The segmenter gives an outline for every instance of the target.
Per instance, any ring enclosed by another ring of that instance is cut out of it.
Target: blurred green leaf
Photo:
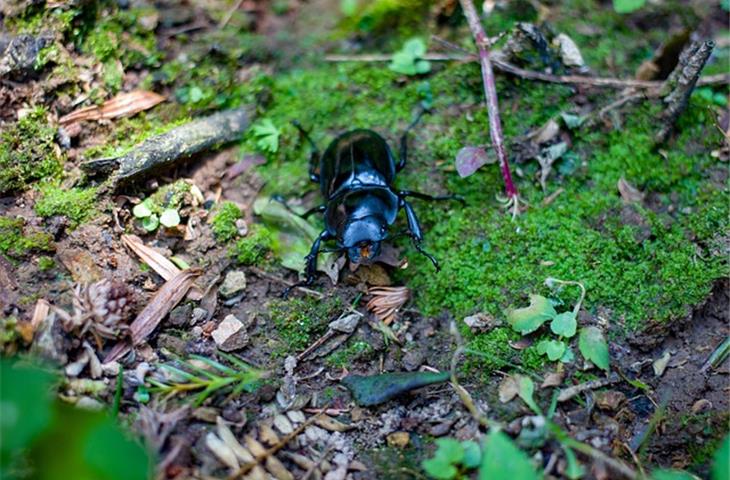
[[[523,335],[530,333],[536,330],[546,321],[553,319],[557,314],[553,306],[548,299],[540,295],[530,295],[530,306],[518,309],[511,309],[506,312],[507,320],[513,329],[519,332]]]
[[[142,226],[146,231],[151,232],[155,231],[159,226],[159,220],[156,214],[153,214],[149,216],[142,219]]]
[[[52,373],[36,368],[24,365],[9,359],[0,359],[0,440],[0,474],[7,467],[13,453],[30,445],[49,425],[54,417],[51,407],[52,395],[51,389],[56,377]]]
[[[178,212],[174,209],[165,209],[160,216],[159,223],[168,228],[173,228],[179,225],[181,220]]]
[[[678,470],[654,470],[651,475],[651,480],[697,480],[699,478],[687,472]]]
[[[566,350],[566,345],[564,342],[556,340],[541,340],[537,345],[537,350],[539,354],[546,355],[552,361],[560,360],[564,354]]]
[[[535,469],[526,453],[519,449],[509,437],[505,433],[492,429],[486,439],[481,466],[479,472],[479,480],[493,480],[497,479],[520,480],[536,480],[542,478]]]
[[[582,328],[579,337],[579,349],[584,358],[588,360],[601,369],[609,371],[609,355],[608,346],[601,330],[596,327],[591,326]]]
[[[577,326],[577,321],[575,312],[571,311],[566,311],[555,316],[552,321],[550,327],[552,332],[563,337],[570,338],[576,334]]]
[[[646,0],[613,0],[614,10],[618,13],[630,13],[634,11],[639,9],[645,5]]]
[[[712,472],[712,480],[730,480],[730,436],[728,434],[722,442],[719,448],[713,457]]]
[[[256,138],[256,144],[258,148],[265,152],[271,153],[275,153],[278,151],[279,143],[280,131],[273,123],[270,119],[263,119],[252,126],[253,133]]]
[[[565,474],[569,479],[573,480],[577,480],[582,478],[586,474],[585,470],[578,461],[575,454],[573,450],[563,445],[563,449],[565,453],[567,466],[566,467]]]
[[[428,73],[431,69],[430,62],[421,58],[426,54],[427,46],[423,40],[419,38],[414,38],[405,42],[402,49],[393,54],[389,68],[394,71],[406,75],[415,75]]]
[[[542,411],[533,398],[535,388],[534,383],[530,378],[524,375],[515,375],[515,379],[517,380],[518,388],[518,396],[538,415],[542,415]]]
[[[394,372],[368,376],[350,375],[342,379],[342,384],[349,389],[357,404],[361,406],[370,406],[379,404],[387,401],[411,390],[432,384],[446,382],[450,377],[449,372]]]
[[[470,469],[478,467],[481,463],[482,454],[480,446],[475,442],[471,440],[467,440],[461,443],[464,449],[464,457],[462,463],[465,467]]]

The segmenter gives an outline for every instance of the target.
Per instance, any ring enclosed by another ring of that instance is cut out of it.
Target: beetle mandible
[[[309,174],[311,180],[319,184],[325,203],[309,210],[300,216],[305,218],[316,212],[324,213],[325,228],[314,242],[309,253],[306,257],[305,280],[286,289],[282,295],[286,296],[295,287],[312,285],[315,275],[317,258],[323,242],[336,240],[336,248],[329,251],[344,251],[352,263],[368,263],[379,255],[382,241],[388,240],[388,227],[394,223],[400,209],[405,210],[408,227],[407,233],[418,251],[430,260],[438,272],[439,265],[435,258],[422,248],[423,234],[416,214],[407,197],[433,201],[456,199],[463,202],[463,198],[455,195],[437,196],[406,190],[396,190],[393,184],[397,173],[405,167],[407,159],[407,141],[410,130],[416,126],[424,112],[422,111],[406,129],[400,139],[400,154],[397,161],[385,139],[375,132],[367,129],[356,129],[345,132],[334,139],[322,155],[307,132],[298,121],[294,123],[311,147]]]

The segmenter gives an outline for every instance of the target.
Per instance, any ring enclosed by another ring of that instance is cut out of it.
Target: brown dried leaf
[[[237,470],[239,467],[239,463],[233,450],[213,432],[209,432],[206,437],[205,440],[206,445],[221,462],[233,470]]]
[[[367,309],[373,313],[377,319],[388,325],[393,322],[399,309],[407,302],[410,297],[410,290],[406,287],[373,287],[368,290],[368,294],[373,297],[367,302]]]
[[[559,371],[557,372],[552,372],[546,375],[545,379],[541,385],[541,388],[556,387],[561,385],[564,379],[565,375],[565,371]]]
[[[267,422],[260,425],[259,432],[259,437],[260,441],[267,445],[272,446],[277,444],[280,442],[280,438],[274,430],[271,424]]]
[[[266,453],[266,449],[260,442],[250,435],[245,435],[244,439],[246,446],[251,453],[256,457],[263,457]]]
[[[182,271],[177,266],[156,250],[147,246],[138,236],[125,234],[121,236],[123,244],[131,250],[145,263],[164,279],[170,280]]]
[[[518,393],[519,389],[518,384],[516,380],[513,376],[508,376],[503,379],[498,387],[499,399],[501,403],[506,403],[510,401],[516,397]]]
[[[58,257],[71,274],[74,281],[78,284],[87,285],[98,281],[103,278],[103,274],[101,270],[96,264],[90,253],[84,250],[69,248],[58,252]]]
[[[632,185],[622,177],[621,177],[617,185],[619,192],[624,203],[640,203],[644,200],[645,194]]]
[[[45,319],[47,317],[50,310],[50,304],[44,299],[39,299],[36,304],[34,310],[32,318],[30,324],[32,328],[31,333],[36,331],[37,329]]]
[[[294,477],[292,473],[288,471],[281,461],[277,459],[273,454],[266,459],[266,469],[278,480],[294,480]]]
[[[322,415],[315,420],[315,424],[320,427],[326,430],[331,431],[342,432],[350,430],[356,427],[354,426],[345,424],[333,418],[326,415]]]
[[[79,109],[59,119],[60,125],[67,125],[72,123],[91,120],[110,119],[134,115],[135,114],[149,109],[164,101],[165,97],[153,92],[141,90],[138,90],[126,93],[122,93],[103,103],[101,107],[97,106],[91,106]]]
[[[103,361],[107,363],[116,360],[125,354],[134,346],[145,340],[168,313],[184,297],[196,278],[202,274],[202,269],[189,269],[181,272],[169,280],[161,287],[147,306],[143,309],[130,326],[131,345],[127,342],[118,342]]]

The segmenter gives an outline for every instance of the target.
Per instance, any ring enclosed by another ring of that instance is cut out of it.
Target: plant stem
[[[506,192],[508,199],[514,202],[517,211],[518,192],[513,182],[505,150],[503,133],[499,114],[498,101],[494,73],[488,50],[489,43],[472,0],[460,0],[463,11],[473,35],[478,52],[481,67],[483,83],[488,111],[489,124],[492,143],[497,155],[505,185]]]

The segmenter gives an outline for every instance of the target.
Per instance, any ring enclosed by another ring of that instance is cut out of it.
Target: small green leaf
[[[526,454],[516,446],[512,440],[504,433],[493,428],[487,437],[485,445],[484,452],[478,478],[483,480],[509,479],[514,480],[538,480],[540,477]]]
[[[513,329],[519,332],[523,335],[530,333],[536,330],[546,321],[553,319],[557,314],[553,306],[548,299],[540,295],[530,295],[530,306],[518,309],[512,309],[507,311],[507,319]]]
[[[174,228],[180,224],[180,217],[178,212],[174,209],[167,209],[162,212],[160,217],[159,222],[164,226],[168,228]]]
[[[142,226],[146,231],[151,232],[155,231],[159,226],[159,220],[156,214],[153,214],[148,217],[142,219]]]
[[[370,406],[380,404],[408,391],[428,385],[445,382],[450,378],[449,372],[394,372],[371,376],[349,375],[341,381],[351,392],[357,404],[361,406]]]
[[[561,112],[561,116],[566,126],[570,129],[574,129],[580,127],[583,123],[585,121],[585,117],[578,115],[572,114],[565,112]]]
[[[271,153],[275,153],[278,151],[279,143],[280,131],[273,123],[270,119],[264,119],[252,126],[253,135],[257,138],[256,143],[258,148],[265,152]]]
[[[415,65],[416,60],[410,53],[401,51],[393,54],[393,56],[389,68],[397,73],[400,73],[406,75],[416,75],[417,73]]]
[[[464,451],[464,457],[462,461],[462,465],[468,469],[477,468],[481,463],[482,454],[480,446],[475,442],[471,440],[465,440],[462,444]]]
[[[730,436],[728,434],[722,442],[719,448],[716,452],[713,458],[712,471],[712,475],[711,476],[712,480],[730,480]]]
[[[429,72],[431,68],[431,65],[429,61],[423,60],[419,60],[415,62],[415,71],[419,74],[424,74]]]
[[[139,218],[146,218],[152,215],[152,212],[150,208],[147,200],[146,200],[134,206],[132,213],[133,213],[134,217]]]
[[[555,361],[561,358],[564,354],[566,350],[566,345],[564,342],[555,340],[541,340],[537,345],[537,349],[538,353],[548,356],[549,360]]]
[[[614,10],[618,13],[630,13],[644,6],[647,0],[613,0]]]
[[[579,337],[579,349],[584,358],[588,360],[601,369],[609,371],[609,355],[608,346],[602,332],[597,327],[582,327]]]
[[[353,16],[357,12],[358,4],[358,0],[341,0],[340,5],[340,10],[344,16],[349,17]]]
[[[458,464],[462,462],[465,454],[464,448],[461,443],[456,439],[446,437],[448,438],[440,438],[435,441],[438,448],[435,455],[453,464]]]
[[[552,321],[550,327],[552,332],[563,337],[570,338],[576,334],[577,324],[576,314],[572,311],[566,311],[555,316]]]
[[[413,38],[405,42],[402,51],[409,53],[412,57],[416,58],[421,57],[426,53],[427,49],[425,42],[419,38]]]
[[[422,466],[425,472],[432,478],[439,480],[450,480],[456,477],[458,473],[456,467],[445,459],[439,456],[422,461]]]
[[[515,375],[515,379],[517,380],[518,388],[518,395],[536,414],[541,415],[542,411],[533,398],[535,388],[533,381],[529,377],[522,375]]]
[[[575,357],[572,348],[568,347],[567,347],[563,355],[560,359],[561,363],[571,363],[574,361]]]

